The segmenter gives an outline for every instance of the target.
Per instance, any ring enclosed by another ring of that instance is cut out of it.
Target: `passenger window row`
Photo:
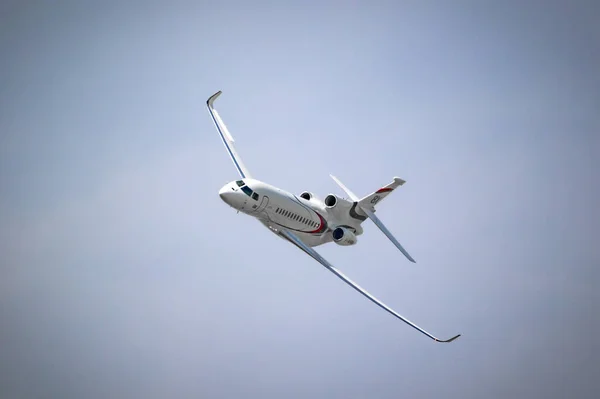
[[[280,214],[295,221],[299,221],[306,225],[316,228],[318,225],[316,222],[300,216],[292,212],[285,210],[281,208],[277,208],[276,211],[277,214]]]

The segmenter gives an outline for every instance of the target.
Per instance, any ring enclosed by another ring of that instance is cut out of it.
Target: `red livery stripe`
[[[392,191],[393,189],[391,188],[381,188],[375,192],[378,193],[376,194]]]
[[[317,212],[315,212],[318,216],[320,220],[320,224],[319,227],[315,230],[306,233],[312,234],[316,233],[320,233],[324,231],[326,227],[326,223],[323,217]]]

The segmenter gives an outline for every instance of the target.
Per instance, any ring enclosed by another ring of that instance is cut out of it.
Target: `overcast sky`
[[[0,395],[4,398],[399,398],[592,398],[598,395],[600,312],[600,210],[600,41],[599,6],[593,2],[369,2],[270,4],[258,2],[40,2],[2,1],[0,11]],[[243,160],[255,177],[297,194],[308,189],[323,198],[329,193],[343,194],[328,176],[332,172],[360,197],[400,176],[408,182],[378,205],[378,215],[417,261],[412,265],[368,220],[356,247],[339,247],[332,243],[318,249],[327,259],[402,314],[441,338],[464,334],[450,345],[435,343],[367,301],[310,258],[271,233],[252,218],[236,213],[218,198],[218,189],[238,177],[206,110],[205,99],[218,90],[224,90],[216,106],[231,131]]]

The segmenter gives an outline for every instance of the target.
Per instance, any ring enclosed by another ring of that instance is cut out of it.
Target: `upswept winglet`
[[[242,178],[250,178],[251,176],[248,170],[243,163],[234,146],[234,140],[217,111],[213,106],[214,101],[222,94],[221,90],[209,97],[206,103],[209,112],[217,130],[238,172]]]
[[[446,343],[452,342],[453,341],[461,336],[461,334],[459,334],[447,340],[442,340],[436,339],[437,342]]]
[[[286,239],[320,263],[339,278],[378,306],[410,326],[437,342],[444,343],[449,343],[461,336],[460,334],[447,340],[441,340],[402,316],[379,300],[350,279],[332,265],[316,251],[302,242],[295,234],[290,231],[284,229],[280,229],[275,233]]]

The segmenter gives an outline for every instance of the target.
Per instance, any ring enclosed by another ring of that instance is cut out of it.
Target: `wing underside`
[[[224,144],[238,172],[242,178],[250,178],[251,176],[248,170],[243,163],[236,150],[234,144],[234,140],[217,111],[213,106],[213,102],[223,93],[220,91],[212,95],[207,101],[207,105],[208,109],[216,128],[219,133]]]
[[[381,308],[425,335],[437,342],[450,342],[461,336],[459,334],[447,340],[441,340],[421,328],[409,320],[399,314],[369,293],[342,273],[331,264],[312,248],[303,243],[295,234],[287,230],[280,230],[276,232],[278,234],[302,250],[314,259],[320,263],[327,269],[350,286]]]

